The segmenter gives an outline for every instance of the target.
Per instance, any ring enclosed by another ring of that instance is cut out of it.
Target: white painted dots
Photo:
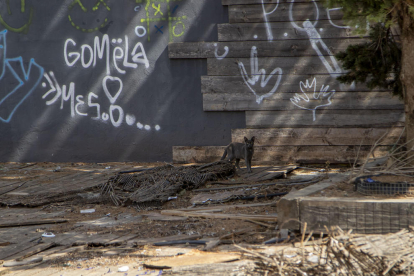
[[[129,126],[131,126],[135,124],[136,118],[134,115],[127,114],[126,117],[126,121]]]
[[[138,122],[136,125],[138,129],[143,130],[149,131],[153,129],[152,128],[150,125],[143,125],[142,123]],[[153,128],[157,131],[161,130],[161,127],[158,125],[157,125]]]

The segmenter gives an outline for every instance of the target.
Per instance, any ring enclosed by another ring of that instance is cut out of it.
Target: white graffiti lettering
[[[116,46],[111,50],[109,41],[109,37],[106,33],[101,40],[97,35],[94,39],[94,44],[93,48],[87,44],[80,45],[80,50],[76,50],[77,43],[71,38],[67,39],[64,46],[64,58],[67,66],[72,67],[76,65],[80,58],[82,67],[85,68],[96,67],[98,58],[99,60],[105,59],[106,72],[107,76],[111,74],[111,68],[110,63],[112,54],[112,62],[117,72],[121,74],[126,74],[125,68],[137,68],[139,64],[143,64],[145,68],[149,68],[149,62],[143,45],[140,41],[136,43],[131,53],[132,58],[132,62],[128,62],[129,48],[129,41],[127,36],[125,36],[125,40],[119,39],[114,41],[113,43],[123,44],[124,47]],[[121,59],[123,68],[121,68],[119,62]]]
[[[110,103],[109,110],[101,113],[101,104],[99,103],[99,96],[93,92],[89,92],[87,96],[87,105],[85,102],[85,96],[83,95],[76,94],[75,87],[75,83],[71,82],[68,90],[66,85],[60,85],[57,80],[53,72],[49,72],[49,74],[45,73],[44,76],[47,82],[42,83],[42,88],[47,88],[49,83],[49,89],[42,97],[42,99],[46,99],[46,105],[52,105],[60,100],[60,109],[64,108],[64,102],[70,102],[71,110],[71,117],[75,117],[76,115],[86,117],[91,115],[93,120],[110,121],[112,125],[117,128],[121,126],[125,121],[130,127],[135,125],[138,129],[150,131],[150,130],[154,129],[158,132],[161,128],[158,124],[154,127],[150,125],[144,125],[140,123],[135,124],[136,118],[134,115],[130,114],[125,115],[124,109],[119,104],[115,104],[121,95],[123,90],[123,82],[119,77],[109,76],[104,76],[102,83],[102,88],[106,96]],[[93,112],[86,112],[86,108],[94,108]]]
[[[277,0],[277,2],[275,8],[270,12],[266,12],[265,7],[264,0],[262,0],[263,17],[265,22],[266,27],[266,31],[268,39],[268,41],[272,41],[273,40],[273,36],[270,24],[268,19],[268,15],[270,15],[274,13],[277,9],[279,4],[279,0]]]

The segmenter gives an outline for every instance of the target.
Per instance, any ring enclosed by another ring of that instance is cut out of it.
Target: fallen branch
[[[246,215],[240,214],[242,215],[236,214],[238,215],[230,214],[218,214],[187,212],[178,211],[170,210],[165,210],[160,212],[162,213],[160,214],[167,215],[177,216],[188,217],[211,218],[216,219],[231,219],[246,220],[267,221],[272,221],[276,222],[277,221],[277,217],[272,216],[268,215]]]

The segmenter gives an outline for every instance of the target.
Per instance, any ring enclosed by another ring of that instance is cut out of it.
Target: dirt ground
[[[244,220],[165,216],[160,213],[164,210],[171,210],[217,206],[242,205],[262,203],[275,203],[271,206],[243,207],[222,210],[220,214],[268,215],[276,216],[276,204],[280,197],[274,197],[254,198],[255,195],[264,195],[289,192],[293,186],[283,185],[270,185],[261,187],[234,189],[226,191],[202,192],[204,196],[217,196],[225,193],[246,196],[253,196],[253,200],[243,200],[234,198],[218,203],[194,204],[194,197],[200,196],[200,192],[188,190],[182,190],[173,198],[159,207],[138,208],[132,204],[127,206],[115,206],[111,200],[97,202],[86,198],[80,198],[47,204],[34,209],[42,212],[51,213],[61,213],[58,219],[67,219],[69,222],[49,225],[39,225],[35,231],[39,233],[52,233],[57,236],[64,233],[75,232],[92,238],[107,234],[113,234],[118,236],[129,235],[135,235],[140,239],[154,239],[179,235],[191,236],[198,235],[205,240],[223,238],[222,246],[237,244],[248,246],[257,246],[279,235],[276,225],[276,221],[259,222]],[[146,252],[154,256],[175,248],[177,252],[185,252],[197,249],[202,251],[205,245],[183,245],[158,248],[150,245],[139,245],[134,248],[133,254],[126,252],[112,256],[107,254],[111,248],[101,246],[91,247],[56,258],[35,268],[41,269],[38,275],[43,275],[49,268],[50,275],[66,275],[58,273],[65,271],[73,273],[80,272],[90,275],[102,275],[112,272],[117,272],[117,266],[127,264],[138,273],[132,275],[159,275],[160,270],[143,269],[142,263],[147,259],[140,257]],[[32,163],[20,164],[19,170],[11,169],[10,163],[0,165],[1,179],[25,181],[46,175],[53,176],[60,172],[76,172],[94,169],[104,170],[119,165],[119,163],[89,164],[81,163],[35,163],[41,169],[31,170]],[[318,170],[297,169],[287,175],[287,179],[276,179],[259,183],[268,184],[303,177],[315,177],[321,174]],[[229,184],[259,184],[254,182],[245,181],[237,174],[220,180]],[[128,163],[133,169],[159,167],[164,163]],[[24,275],[24,271],[14,270],[8,271],[3,269],[0,274],[16,275],[13,273],[18,271],[17,275]],[[89,270],[93,267],[108,267],[107,272]],[[300,189],[312,184],[294,185],[294,189]],[[11,221],[13,218],[1,215],[1,220]],[[92,195],[100,192],[98,188],[87,192]],[[82,213],[81,210],[93,209],[93,213]],[[299,241],[292,232],[291,242]],[[202,188],[213,187],[208,181]],[[105,219],[105,225],[95,223]],[[1,207],[0,212],[4,210],[9,207]],[[212,252],[224,249],[214,248]],[[241,230],[246,229],[245,234]]]
[[[281,236],[276,221],[253,221],[246,219],[240,220],[221,218],[187,217],[173,216],[162,214],[164,210],[189,210],[207,207],[215,207],[219,215],[260,215],[277,217],[277,203],[281,196],[265,196],[277,193],[286,193],[304,188],[315,183],[300,182],[304,179],[323,179],[326,172],[349,172],[350,168],[342,167],[302,167],[294,170],[282,178],[259,182],[246,181],[237,173],[219,180],[223,186],[208,182],[199,188],[229,187],[244,184],[270,184],[246,188],[209,191],[180,190],[174,197],[160,206],[143,208],[130,204],[123,206],[115,206],[114,202],[108,198],[101,200],[92,199],[88,196],[99,194],[99,188],[86,191],[87,196],[48,204],[35,208],[35,210],[49,214],[60,214],[56,218],[69,220],[65,223],[42,225],[36,226],[36,233],[52,233],[58,237],[66,233],[75,233],[93,238],[110,234],[121,236],[132,235],[136,239],[152,241],[147,243],[111,246],[91,245],[51,259],[37,266],[10,270],[0,269],[0,275],[75,275],[105,275],[114,273],[121,275],[159,275],[172,273],[167,270],[146,268],[143,264],[168,257],[189,254],[195,250],[204,251],[206,246],[186,243],[178,245],[160,246],[152,245],[156,240],[181,235],[192,237],[207,241],[220,239],[220,245],[208,250],[210,252],[241,252],[234,245],[239,245],[245,248],[260,248],[265,251],[264,242]],[[24,170],[24,168],[30,168],[31,164],[23,165],[19,175],[6,164],[0,164],[1,179],[19,179],[34,179],[42,175],[70,171],[74,172],[95,169],[106,170],[119,165],[119,163],[91,164],[76,163],[40,163],[41,170]],[[354,190],[354,184],[345,180],[311,196],[342,197],[365,197]],[[288,232],[290,245],[303,241],[303,236],[297,232]],[[158,167],[164,165],[159,163],[135,163],[130,166],[135,169]],[[214,203],[210,201],[202,202],[200,198],[224,198],[228,194],[237,196]],[[406,181],[408,180],[392,177],[372,178],[379,181]],[[0,219],[9,221],[14,218],[1,215],[2,210],[8,210],[8,207],[0,207]],[[261,273],[237,273],[227,275],[264,275]],[[118,272],[122,266],[128,266],[128,272]],[[265,205],[250,207],[246,206],[262,203]],[[232,209],[222,207],[238,206]],[[93,210],[92,212],[82,213],[86,210]],[[0,243],[0,251],[4,248]],[[257,198],[261,195],[266,195],[262,198]],[[248,200],[249,195],[253,198]]]

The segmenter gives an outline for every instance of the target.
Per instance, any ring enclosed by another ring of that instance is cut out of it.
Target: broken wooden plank
[[[126,234],[128,235],[121,236],[106,242],[104,245],[105,246],[118,246],[127,242],[128,241],[138,237],[140,236],[136,234]]]
[[[236,214],[238,215],[230,214],[216,214],[196,212],[186,212],[171,210],[165,210],[160,212],[163,214],[179,216],[190,217],[208,218],[221,219],[227,219],[246,220],[271,221],[277,221],[277,217],[269,215],[254,215]]]
[[[189,276],[201,276],[206,274],[206,271],[208,271],[208,274],[213,276],[226,275],[233,275],[237,273],[246,274],[255,274],[255,270],[256,266],[254,260],[241,260],[243,261],[238,261],[227,263],[204,264],[198,265],[191,265],[179,267],[174,267],[170,269],[172,275]]]
[[[43,261],[43,257],[35,257],[27,260],[11,261],[9,261],[4,263],[3,266],[6,267],[13,267],[26,265],[35,263],[39,263]]]
[[[0,223],[0,228],[17,227],[24,226],[39,225],[50,224],[54,224],[65,223],[69,221],[68,219],[44,219],[40,220],[36,220],[15,222],[4,222]]]
[[[217,49],[222,49],[227,46],[230,49],[226,57],[233,58],[250,58],[252,46],[258,49],[257,57],[270,57],[313,56],[318,56],[308,39],[306,40],[289,40],[281,42],[275,41],[270,42],[266,41],[227,42],[189,42],[169,43],[168,48],[169,58],[175,59],[178,58],[215,58]],[[336,40],[326,39],[324,42],[330,50],[331,52],[326,54],[332,55],[345,50],[350,45],[364,43],[368,41],[363,38],[349,38],[347,39]]]
[[[250,173],[246,170],[240,170],[238,171],[238,175],[245,179],[256,176],[258,174],[262,173],[262,172],[267,170],[271,168],[272,167],[256,167],[258,168],[253,167],[252,170],[252,172]]]
[[[6,260],[14,259],[17,261],[22,261],[22,260],[30,257],[39,253],[43,251],[45,251],[55,246],[56,246],[56,244],[52,242],[47,242],[49,243],[41,243],[34,246],[17,254],[10,257],[6,258]]]
[[[176,211],[191,212],[200,212],[213,210],[219,208],[223,210],[235,209],[244,208],[260,207],[267,206],[271,206],[275,207],[277,203],[275,202],[269,202],[267,203],[261,203],[245,204],[225,205],[224,205],[209,207],[187,208],[185,209],[176,209]]]
[[[232,142],[242,142],[243,137],[250,137],[255,136],[257,141],[260,142],[260,146],[266,146],[301,145],[305,146],[314,145],[372,145],[378,141],[379,145],[394,145],[402,135],[403,127],[385,128],[336,128],[332,127],[320,128],[310,128],[279,128],[257,129],[232,129]],[[382,137],[381,141],[378,140]]]
[[[21,252],[37,245],[38,244],[30,240],[33,240],[31,239],[29,240],[23,241],[19,243],[10,245],[5,247],[0,250],[0,260],[5,260],[10,257],[15,255]]]
[[[387,127],[404,126],[405,119],[404,116],[404,112],[402,109],[396,110],[330,110],[320,109],[322,110],[316,110],[314,121],[312,111],[306,110],[292,110],[288,112],[284,111],[246,111],[246,128],[262,128],[295,127],[307,127],[311,126],[316,127],[334,127],[338,128],[343,127],[366,127],[370,128],[375,127]]]
[[[156,242],[177,241],[182,240],[193,240],[198,239],[202,237],[202,235],[189,235],[191,236],[183,235],[175,235],[171,236],[157,238],[137,239],[132,239],[127,241],[127,246],[132,247],[134,247],[142,245],[147,245],[152,244]]]

